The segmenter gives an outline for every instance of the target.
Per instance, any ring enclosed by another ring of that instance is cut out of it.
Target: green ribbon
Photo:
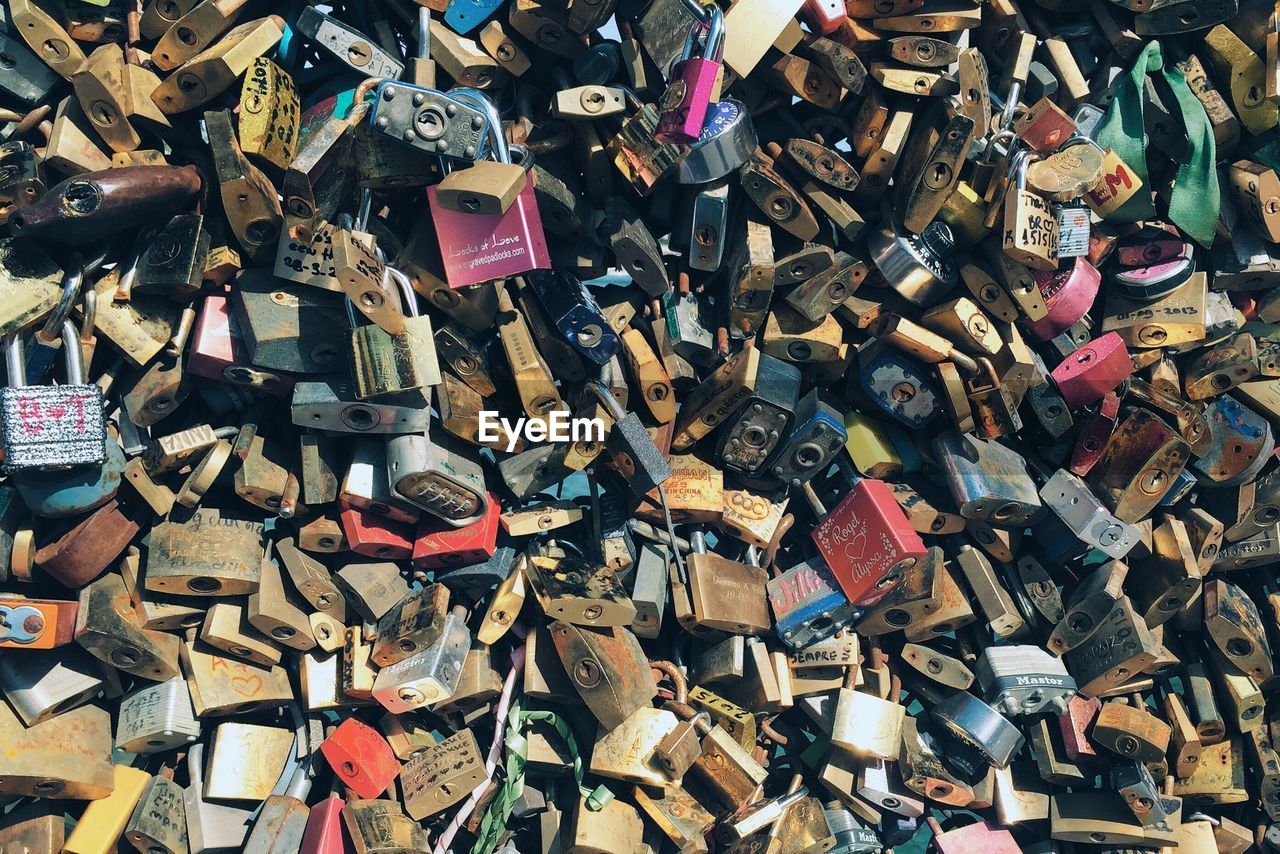
[[[592,789],[583,786],[584,768],[574,735],[567,724],[554,712],[539,710],[524,711],[518,697],[511,704],[507,717],[504,744],[506,749],[505,782],[481,821],[472,854],[488,854],[496,848],[498,839],[506,826],[516,801],[523,792],[525,766],[527,762],[528,742],[521,733],[529,723],[543,721],[550,723],[564,741],[572,758],[573,775],[589,810],[600,810],[615,796],[602,785]]]
[[[1159,42],[1154,40],[1146,45],[1128,73],[1117,79],[1114,98],[1096,133],[1096,140],[1102,147],[1113,149],[1143,182],[1145,187],[1108,218],[1120,222],[1134,222],[1156,216],[1156,210],[1150,196],[1144,137],[1144,79],[1149,74],[1156,74],[1170,90],[1190,144],[1190,151],[1185,160],[1179,160],[1169,203],[1168,218],[1198,243],[1208,247],[1213,241],[1218,218],[1220,194],[1215,164],[1216,154],[1212,129],[1202,106],[1192,93],[1182,72],[1175,67],[1165,67]]]
[[[1247,139],[1242,141],[1241,146],[1248,159],[1275,170],[1280,170],[1280,132],[1272,130],[1264,134]]]

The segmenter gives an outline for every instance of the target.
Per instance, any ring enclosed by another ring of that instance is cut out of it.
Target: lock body
[[[914,532],[883,481],[865,478],[857,482],[849,493],[814,529],[812,538],[843,592],[855,606],[868,607],[881,601],[907,572],[924,558],[925,550],[919,535]]]

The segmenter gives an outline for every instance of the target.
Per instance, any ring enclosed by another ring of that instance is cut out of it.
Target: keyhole
[[[925,174],[924,179],[926,186],[933,190],[941,190],[946,188],[951,182],[953,172],[950,166],[946,162],[937,161],[930,165]]]
[[[94,123],[98,125],[109,127],[115,124],[116,114],[113,108],[108,104],[101,101],[97,101],[92,104],[90,108],[90,114]]]
[[[94,185],[86,181],[71,184],[65,191],[65,198],[67,206],[77,213],[85,214],[97,209],[100,199],[100,193]]]
[[[352,65],[359,66],[365,66],[370,60],[372,55],[369,46],[363,42],[357,41],[348,46],[347,51],[347,59]]]
[[[41,47],[47,58],[53,61],[58,62],[65,60],[69,55],[69,47],[65,41],[58,39],[48,39],[43,42]]]

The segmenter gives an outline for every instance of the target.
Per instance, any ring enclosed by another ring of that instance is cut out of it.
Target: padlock
[[[825,514],[812,533],[813,539],[844,593],[855,606],[867,607],[877,604],[915,566],[925,557],[925,548],[883,482],[863,477],[829,514]]]
[[[690,600],[692,608],[691,618],[697,626],[742,634],[754,634],[764,630],[771,624],[766,603],[765,587],[766,575],[762,569],[723,558],[707,551],[701,532],[695,531],[691,536],[693,551],[686,562]]]
[[[472,730],[464,729],[413,757],[400,769],[400,781],[406,812],[413,818],[420,821],[445,809],[462,799],[483,780],[483,762]]]
[[[463,609],[456,606],[446,617],[440,636],[429,646],[398,663],[386,666],[379,670],[372,691],[373,698],[390,711],[398,714],[447,699],[456,688],[464,660],[471,645],[471,635],[462,617]]]
[[[459,213],[447,210],[438,202],[435,188],[428,189],[428,199],[440,239],[445,272],[450,287],[457,288],[503,276],[550,268],[541,221],[534,202],[532,186],[527,183],[510,209],[498,215]],[[500,125],[495,108],[483,95],[469,96],[477,109],[488,112],[488,133],[492,154],[501,163],[510,163],[510,155],[505,139],[498,129]],[[478,229],[489,236],[475,244],[469,236]]]
[[[720,67],[725,37],[725,18],[716,8],[706,8],[702,14],[704,18],[689,29],[680,60],[670,70],[671,81],[660,102],[660,114],[655,137],[659,142],[688,144],[695,142],[702,133],[710,103],[714,100],[713,93]],[[699,47],[698,40],[703,26],[707,27],[704,43]],[[700,56],[693,56],[695,51],[700,51]]]
[[[71,710],[92,700],[102,694],[103,681],[97,674],[98,667],[91,657],[77,651],[58,653],[32,651],[20,656],[6,656],[0,667],[0,689],[27,726],[35,725],[57,714]]]
[[[95,656],[117,668],[154,681],[163,682],[178,675],[178,639],[172,635],[141,628],[135,616],[121,575],[108,573],[81,590],[75,633],[77,642]]]
[[[1037,270],[1054,270],[1057,266],[1058,244],[1058,222],[1045,198],[1027,189],[1027,172],[1032,162],[1029,155],[1024,154],[1013,159],[1011,166],[1014,177],[1004,203],[1003,238],[1003,251],[1016,261]]]
[[[265,635],[286,646],[303,651],[311,649],[317,643],[311,633],[311,625],[306,613],[298,606],[296,596],[285,588],[280,568],[273,562],[265,558],[261,562],[258,588],[249,595],[247,602],[247,618],[249,623]]]
[[[950,229],[943,223],[931,223],[917,236],[905,236],[889,228],[872,234],[868,241],[871,260],[880,278],[904,298],[917,305],[933,304],[958,282],[957,269],[951,259],[954,243]]]
[[[399,773],[400,767],[385,739],[373,728],[355,718],[349,718],[341,723],[320,745],[320,751],[343,783],[359,797],[373,798],[382,794]]]
[[[53,469],[102,465],[106,459],[106,437],[103,395],[100,386],[85,385],[75,327],[68,321],[63,321],[62,333],[68,385],[52,387],[26,386],[21,340],[15,336],[6,343],[6,358],[11,385],[0,391],[0,407],[4,414],[5,469],[10,473],[42,471]]]
[[[855,377],[850,375],[850,385],[858,388],[869,402],[879,407],[910,429],[920,428],[934,418],[941,410],[941,402],[933,384],[918,362],[884,346],[873,340],[859,350],[857,361],[860,369]]]
[[[800,563],[767,582],[768,601],[774,615],[776,633],[792,650],[810,647],[833,636],[854,622],[858,612],[838,590],[829,570],[822,566]]]
[[[204,113],[205,128],[214,154],[216,173],[224,210],[233,233],[243,249],[252,257],[264,258],[274,246],[282,227],[282,213],[274,187],[266,176],[246,159],[240,148],[228,114],[224,111]]]
[[[1144,410],[1133,410],[1118,426],[1107,444],[1102,457],[1089,474],[1088,482],[1119,519],[1134,522],[1145,516],[1171,486],[1173,480],[1185,466],[1190,455],[1189,446],[1162,420]]]
[[[406,314],[401,323],[402,331],[392,333],[379,324],[353,326],[350,336],[349,352],[356,395],[363,399],[416,390],[440,384],[440,373],[434,342],[434,335],[429,317],[420,314],[416,296],[407,277],[395,268],[386,268],[387,275],[398,288]],[[348,307],[349,318],[355,316]]]
[[[1020,455],[997,442],[947,431],[934,439],[934,447],[947,477],[948,485],[962,516],[989,521],[997,525],[1022,525],[1032,522],[1041,515],[1042,505],[1034,485],[1026,471],[1025,461]]]

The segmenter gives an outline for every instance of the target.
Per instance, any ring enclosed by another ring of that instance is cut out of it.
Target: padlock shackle
[[[67,318],[78,296],[84,280],[86,266],[80,252],[72,251],[69,261],[62,278],[62,291],[58,303],[43,325],[35,334],[40,341],[49,345],[57,338],[62,326],[63,320]]]
[[[5,359],[9,387],[20,387],[26,385],[25,370],[24,347],[21,333],[11,333],[5,341]]]
[[[616,421],[621,421],[626,417],[627,413],[609,391],[598,380],[591,380],[586,385],[586,389],[593,393],[608,410],[612,418]]]
[[[681,56],[682,61],[692,59],[697,46],[699,37],[706,27],[706,37],[702,44],[702,58],[719,61],[723,50],[724,30],[723,14],[718,6],[712,5],[701,20],[688,29]]]
[[[361,191],[360,200],[357,212],[353,222],[353,231],[367,232],[367,226],[371,213],[373,198],[373,193],[371,188],[363,188]]]
[[[78,331],[69,318],[62,321],[62,348],[64,352],[64,361],[66,372],[66,380],[69,385],[85,385],[84,368],[81,349],[78,345],[79,338]]]
[[[450,96],[470,101],[479,109],[486,114],[489,123],[488,136],[492,155],[499,163],[511,163],[510,152],[505,134],[502,129],[502,123],[500,114],[496,106],[488,96],[479,90],[468,88],[455,88],[446,93]]]
[[[431,42],[430,31],[431,9],[421,5],[418,9],[417,26],[417,40],[416,53],[418,59],[429,59]]]
[[[388,266],[384,268],[386,274],[396,285],[400,290],[403,305],[409,317],[420,317],[420,310],[417,301],[417,296],[407,275],[395,268]]]
[[[982,164],[986,165],[990,164],[998,143],[1002,141],[1011,141],[1017,138],[1016,133],[1010,129],[1005,129],[997,132],[992,135],[987,142],[983,155]]]

